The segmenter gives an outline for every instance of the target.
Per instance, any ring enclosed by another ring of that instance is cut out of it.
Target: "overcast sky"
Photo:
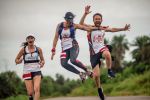
[[[86,18],[85,22],[89,24],[93,24],[92,19],[92,15],[97,12],[102,13],[103,15],[103,25],[108,25],[111,27],[124,27],[125,24],[131,24],[131,30],[128,32],[106,33],[105,37],[110,40],[111,40],[114,35],[125,34],[130,43],[134,41],[135,37],[143,35],[150,35],[150,0],[0,0],[0,72],[7,70],[15,70],[20,77],[23,69],[23,64],[15,65],[14,61],[17,54],[21,48],[20,46],[22,42],[24,42],[27,35],[31,33],[35,33],[37,46],[42,48],[46,63],[42,71],[44,75],[50,75],[54,77],[56,73],[62,74],[67,78],[78,78],[78,76],[68,71],[61,67],[59,58],[61,50],[60,41],[58,43],[55,57],[53,62],[50,60],[50,56],[51,52],[50,51],[52,47],[52,43],[56,28],[57,24],[63,21],[63,18],[66,12],[69,11],[73,12],[76,16],[75,19],[75,23],[79,23],[79,21],[84,12],[84,7],[87,5],[91,5],[91,9],[92,13]],[[78,30],[76,34],[76,37],[80,47],[80,51],[78,59],[82,61],[86,65],[90,65],[89,56],[88,45],[86,37],[86,32]],[[126,56],[125,60],[131,60],[131,55],[128,53]],[[8,66],[7,68],[4,66]]]

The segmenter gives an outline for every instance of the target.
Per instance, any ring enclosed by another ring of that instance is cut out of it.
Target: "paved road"
[[[106,97],[106,100],[150,100],[150,96],[121,96],[119,97]],[[99,100],[99,98],[97,97],[57,97],[59,98],[55,98],[43,99],[46,100]]]

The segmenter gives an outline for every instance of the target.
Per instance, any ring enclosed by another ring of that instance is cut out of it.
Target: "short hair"
[[[96,13],[93,15],[93,19],[94,21],[94,17],[97,15],[99,15],[102,19],[102,14],[98,13]]]

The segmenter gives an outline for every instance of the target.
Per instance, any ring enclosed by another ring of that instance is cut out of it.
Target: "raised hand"
[[[128,29],[128,32],[130,28],[130,24],[126,24],[124,28],[124,31],[127,31]]]
[[[92,12],[91,10],[90,12],[90,7],[92,6],[88,5],[85,7],[85,14],[88,14]]]

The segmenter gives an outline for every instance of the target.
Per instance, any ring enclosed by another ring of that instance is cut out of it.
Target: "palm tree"
[[[111,44],[113,48],[112,51],[112,55],[114,56],[114,60],[112,68],[117,72],[121,70],[119,69],[122,69],[122,64],[124,57],[126,49],[127,50],[129,50],[128,44],[129,44],[127,40],[126,38],[125,40],[125,35],[121,35],[117,36],[114,36],[111,43],[113,44]]]
[[[143,35],[145,36],[140,36],[136,38],[133,44],[131,44],[131,45],[136,47],[137,48],[132,51],[132,56],[136,63],[145,62],[143,63],[150,64],[150,36]]]

